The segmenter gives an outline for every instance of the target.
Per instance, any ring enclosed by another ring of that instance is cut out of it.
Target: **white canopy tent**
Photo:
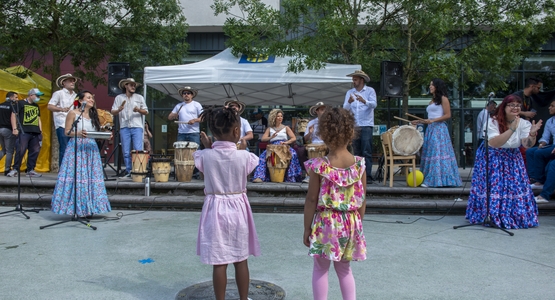
[[[320,101],[330,105],[339,105],[343,104],[346,91],[351,88],[351,78],[346,76],[356,70],[361,69],[360,65],[327,64],[322,70],[308,70],[298,73],[287,72],[287,66],[292,57],[277,57],[257,62],[248,61],[244,56],[238,58],[234,56],[229,48],[214,56],[198,63],[182,65],[146,67],[144,73],[145,94],[147,87],[151,87],[169,95],[181,101],[182,97],[177,94],[178,89],[184,86],[190,86],[200,91],[195,99],[204,105],[221,105],[225,100],[236,98],[248,105],[313,105]]]

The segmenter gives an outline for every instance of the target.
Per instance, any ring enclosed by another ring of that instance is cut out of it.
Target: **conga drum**
[[[284,180],[286,171],[289,165],[290,161],[292,157],[289,149],[289,145],[280,145],[268,144],[266,148],[266,159],[270,177],[270,182],[283,182]]]
[[[193,173],[195,166],[193,157],[193,153],[198,149],[198,144],[194,142],[179,141],[174,143],[175,153],[175,157],[174,162],[175,170],[177,181],[182,182],[191,182]]]
[[[171,171],[171,158],[152,158],[151,162],[152,164],[152,171],[154,178],[155,182],[168,182],[170,173]]]
[[[401,126],[394,131],[392,135],[392,149],[395,154],[402,155],[411,155],[415,154],[419,151],[423,144],[423,137],[414,126],[406,125]]]
[[[324,157],[328,152],[328,147],[324,144],[308,144],[305,146],[305,150],[306,148],[308,154],[308,158],[310,159],[318,157]]]
[[[132,171],[130,172],[132,181],[137,182],[142,182],[148,173],[147,168],[149,158],[149,154],[147,151],[137,150],[131,150],[132,162]]]

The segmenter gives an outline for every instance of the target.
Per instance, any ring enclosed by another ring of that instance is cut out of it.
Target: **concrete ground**
[[[199,212],[153,211],[114,211],[102,216],[96,216],[91,223],[99,229],[94,230],[77,222],[70,222],[42,229],[38,227],[70,219],[45,211],[29,213],[30,219],[26,219],[18,212],[0,215],[0,299],[175,299],[178,292],[194,284],[211,281],[212,267],[201,264],[195,253]],[[466,223],[463,216],[432,216],[425,219],[415,215],[381,215],[367,214],[364,219],[364,228],[368,246],[368,260],[361,262],[353,262],[352,266],[357,285],[357,299],[555,299],[555,257],[552,250],[555,245],[555,216],[541,216],[539,228],[514,230],[515,236],[510,236],[497,229],[475,226],[453,230],[453,226]],[[302,243],[302,214],[255,213],[254,217],[262,249],[262,256],[249,258],[251,278],[274,283],[285,290],[287,299],[312,299],[311,288],[312,259],[307,256],[307,249]],[[333,269],[330,275],[330,299],[342,299]],[[228,268],[229,278],[233,278],[233,266]],[[0,213],[12,208],[2,207]]]

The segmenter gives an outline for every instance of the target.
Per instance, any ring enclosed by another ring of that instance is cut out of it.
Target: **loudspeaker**
[[[402,97],[403,91],[403,70],[402,63],[400,62],[382,61],[381,66],[381,91],[383,97]]]
[[[131,78],[129,63],[112,62],[108,64],[108,96],[114,97],[118,95],[124,92],[119,88],[118,84],[122,79]]]

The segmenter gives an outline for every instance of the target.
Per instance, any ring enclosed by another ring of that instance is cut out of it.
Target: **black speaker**
[[[123,79],[130,78],[130,70],[129,63],[112,62],[108,64],[108,96],[114,97],[118,95],[124,92],[118,87],[119,82]]]
[[[381,66],[381,92],[383,97],[402,97],[403,91],[403,70],[402,63],[400,62],[382,61]]]

